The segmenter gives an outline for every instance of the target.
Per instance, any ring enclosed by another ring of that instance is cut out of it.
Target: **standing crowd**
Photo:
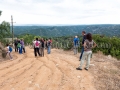
[[[90,61],[92,54],[92,49],[96,47],[96,44],[92,38],[92,34],[91,33],[87,33],[87,35],[85,31],[82,31],[82,34],[83,38],[82,36],[81,47],[81,53],[79,59],[80,62],[81,60],[80,65],[77,69],[76,67],[77,70],[82,70],[83,65],[85,60],[86,60],[86,65],[85,70],[88,70],[89,69]],[[51,39],[45,40],[42,38],[41,39],[37,38],[32,42],[33,44],[34,50],[34,54],[36,58],[38,56],[36,55],[43,57],[44,57],[44,49],[47,49],[47,53],[49,54],[51,53],[51,49],[52,41]],[[19,52],[17,53],[22,54],[26,52],[25,49],[24,41],[23,39],[19,40],[21,39],[16,39],[14,42],[15,52]],[[79,40],[78,36],[75,36],[73,40],[74,46],[73,44],[74,50],[74,54],[75,56],[78,52],[78,48],[80,45],[80,38]],[[6,46],[7,53],[12,61],[13,58],[11,54],[12,50],[12,49],[9,45],[8,43]]]
[[[37,55],[37,54],[42,57],[44,57],[44,49],[47,49],[47,53],[50,54],[51,53],[51,49],[52,41],[51,39],[45,40],[43,38],[41,39],[36,38],[33,42],[34,52],[35,58]]]
[[[41,39],[37,38],[31,43],[33,43],[34,51],[35,58],[36,56],[37,58],[37,54],[42,57],[44,57],[44,50],[47,49],[47,53],[50,54],[51,53],[51,49],[52,41],[51,39],[45,40],[42,38]],[[26,52],[25,47],[24,40],[22,39],[16,39],[14,42],[14,43],[15,52],[19,52],[17,53],[22,54]],[[13,58],[11,54],[12,50],[12,47],[8,44],[6,44],[6,51],[10,58],[10,60],[13,60]]]

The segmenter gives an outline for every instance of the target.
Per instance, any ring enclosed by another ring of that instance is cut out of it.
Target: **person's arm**
[[[93,43],[93,47],[91,48],[95,48],[97,45],[94,41]]]
[[[7,51],[5,52],[9,52],[9,48],[7,46],[5,50]]]
[[[86,47],[86,42],[84,42],[83,47],[84,45],[84,50],[88,49]]]

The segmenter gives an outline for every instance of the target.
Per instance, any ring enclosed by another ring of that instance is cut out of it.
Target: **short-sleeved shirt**
[[[34,47],[37,48],[41,47],[40,46],[40,41],[36,41],[32,42],[34,43]],[[37,46],[36,47],[36,42],[38,42],[39,45]]]
[[[7,46],[7,52],[11,52],[9,50],[9,46]]]
[[[92,48],[95,42],[94,41],[93,39],[90,43],[90,41],[86,39],[85,41],[86,43],[86,47],[85,51],[92,51]]]
[[[79,43],[79,38],[74,38],[73,43],[74,41],[74,45],[78,45]]]

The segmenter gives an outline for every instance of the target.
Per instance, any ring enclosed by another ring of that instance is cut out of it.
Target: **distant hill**
[[[43,36],[53,37],[51,36],[55,37],[58,36],[56,37],[61,36],[66,36],[77,35],[81,35],[81,31],[84,30],[87,32],[90,32],[94,34],[98,34],[110,36],[120,36],[120,25],[76,25],[72,26],[73,25],[69,26],[14,26],[14,34],[16,35],[27,34],[31,34]]]

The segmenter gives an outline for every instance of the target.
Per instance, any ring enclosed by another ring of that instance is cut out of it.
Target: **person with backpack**
[[[6,44],[6,51],[10,58],[10,60],[13,60],[13,58],[11,54],[12,50],[12,47],[9,46],[9,44]]]
[[[80,65],[77,69],[76,67],[77,70],[82,70],[82,67],[84,63],[85,58],[86,60],[86,65],[85,70],[88,70],[89,68],[91,56],[92,52],[92,48],[95,48],[96,46],[96,44],[92,38],[92,34],[90,33],[89,32],[86,36],[86,40],[84,42],[84,46],[83,44],[84,50],[81,61]]]
[[[82,44],[81,53],[79,60],[80,61],[81,61],[84,50],[84,42],[86,39],[86,32],[84,31],[82,31],[82,36],[83,36],[82,40]]]
[[[18,40],[18,45],[17,45],[19,53],[20,54],[22,54],[22,51],[21,42],[22,41]]]
[[[75,36],[74,41],[73,39],[74,47],[74,54],[75,56],[78,52],[79,40],[78,36]]]
[[[36,40],[33,42],[34,46],[34,53],[36,58],[38,52],[39,57],[40,55],[40,50],[39,52],[40,45],[40,41],[38,39],[37,37]]]
[[[18,52],[18,46],[17,48],[18,43],[18,39],[17,38],[14,42],[15,50],[15,52]]]

